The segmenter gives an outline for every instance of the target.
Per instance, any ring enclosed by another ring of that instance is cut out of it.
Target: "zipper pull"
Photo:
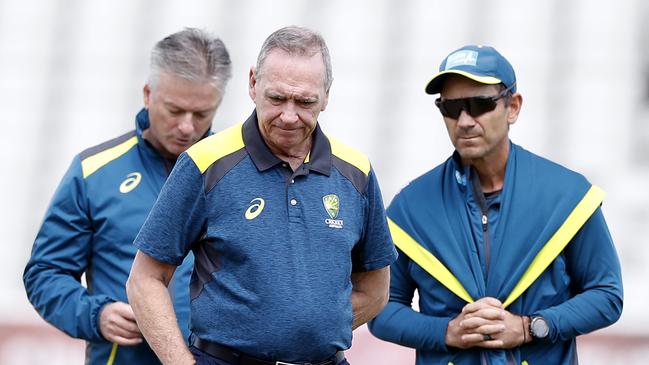
[[[488,218],[486,214],[483,214],[482,217],[482,221],[483,231],[487,231]]]

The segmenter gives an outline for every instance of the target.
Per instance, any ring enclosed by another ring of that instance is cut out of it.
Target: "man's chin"
[[[479,158],[483,156],[483,153],[481,149],[475,146],[470,147],[464,146],[458,146],[456,149],[458,153],[462,159],[474,159]]]

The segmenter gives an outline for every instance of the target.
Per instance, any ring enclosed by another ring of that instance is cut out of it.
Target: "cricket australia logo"
[[[322,197],[324,207],[330,218],[325,219],[325,223],[331,228],[335,228],[339,229],[343,228],[343,223],[344,223],[342,219],[337,219],[339,211],[340,206],[339,197],[334,194],[330,194]]]

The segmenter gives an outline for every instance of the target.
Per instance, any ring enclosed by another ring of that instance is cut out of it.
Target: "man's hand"
[[[495,298],[485,297],[475,302],[467,304],[458,316],[449,322],[446,335],[446,342],[447,346],[465,349],[477,346],[494,348],[498,348],[500,344],[500,340],[495,340],[496,335],[504,331],[504,326],[503,322],[505,317],[501,302]],[[491,336],[491,340],[486,336]]]
[[[107,341],[116,343],[122,346],[133,346],[139,344],[143,341],[142,335],[137,325],[133,311],[129,304],[122,302],[114,302],[105,305],[100,312],[99,328],[102,335]]]
[[[458,316],[449,322],[446,335],[446,345],[462,349],[477,347],[496,349],[505,349],[520,346],[525,342],[525,324],[521,317],[505,310],[498,298],[486,297],[466,305]]]

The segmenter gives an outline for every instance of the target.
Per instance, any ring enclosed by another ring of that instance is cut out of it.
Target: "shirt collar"
[[[259,129],[256,109],[247,120],[243,123],[243,138],[245,147],[253,162],[259,171],[264,171],[284,162],[272,153],[263,138]],[[331,170],[332,160],[331,147],[328,139],[317,124],[315,129],[312,135],[313,139],[312,148],[304,164],[304,168],[329,176]]]

